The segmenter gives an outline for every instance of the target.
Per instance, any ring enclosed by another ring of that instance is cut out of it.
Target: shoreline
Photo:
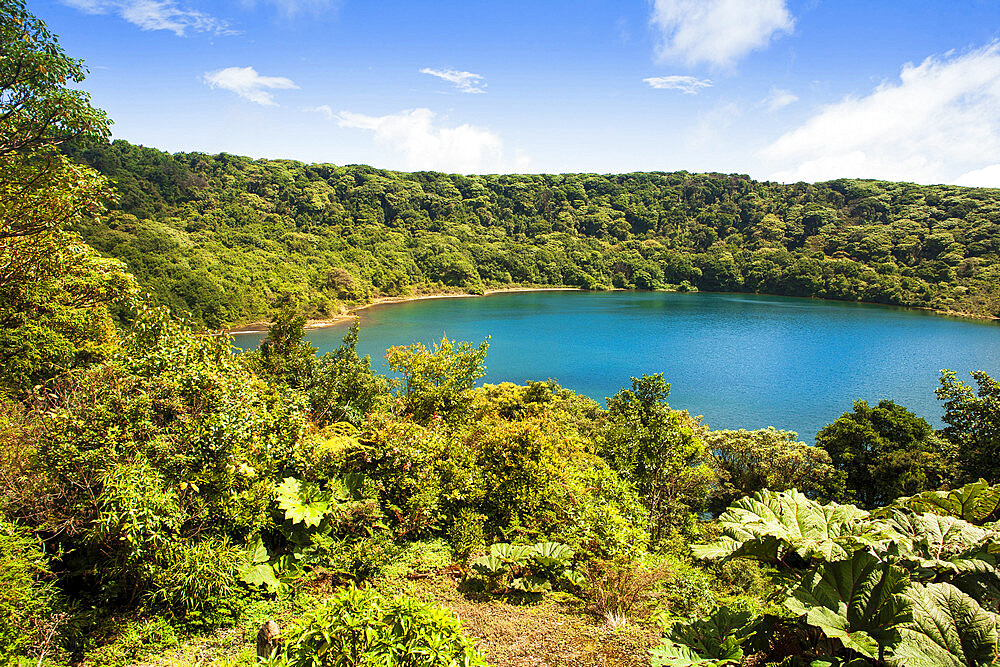
[[[496,294],[527,292],[558,291],[587,291],[582,288],[566,286],[562,287],[519,287],[488,289],[481,294],[462,292],[437,292],[425,294],[406,296],[379,297],[371,302],[357,306],[345,313],[332,318],[308,320],[305,325],[305,330],[325,328],[339,325],[358,318],[359,311],[378,306],[390,305],[415,301],[435,299],[484,297]],[[258,321],[221,330],[220,333],[228,336],[246,334],[266,333],[270,325],[270,321]]]
[[[563,291],[589,291],[579,287],[561,286],[563,287],[516,287],[489,289],[480,294],[464,292],[436,292],[406,296],[379,297],[371,302],[354,307],[347,312],[332,318],[307,320],[304,329],[309,330],[336,326],[358,318],[359,311],[379,306],[434,299],[484,297],[496,294],[526,292]],[[939,316],[986,322],[1000,322],[1000,317],[959,311],[937,309],[927,306],[909,306],[863,302],[846,301],[846,303],[862,303],[870,305],[901,308],[932,313]],[[270,325],[270,321],[258,321],[219,330],[217,334],[230,336],[234,335],[266,333]],[[808,296],[799,298],[826,300],[821,297]],[[733,294],[757,294],[744,292],[733,292]],[[758,294],[762,296],[784,296],[782,295]],[[609,291],[629,291],[616,288]]]

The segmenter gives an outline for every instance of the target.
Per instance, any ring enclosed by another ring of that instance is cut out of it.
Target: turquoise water
[[[776,428],[796,431],[809,443],[820,428],[850,409],[855,399],[893,399],[939,427],[942,410],[934,395],[940,369],[949,368],[968,381],[969,370],[983,370],[1000,377],[1000,324],[941,317],[927,312],[852,303],[743,294],[619,292],[521,292],[477,298],[435,299],[380,306],[361,311],[359,353],[371,355],[374,365],[385,370],[384,353],[389,346],[421,342],[427,345],[444,337],[477,343],[490,336],[486,382],[556,379],[561,385],[601,401],[630,383],[630,376],[659,372],[671,383],[670,405],[701,415],[711,428]],[[345,325],[308,331],[308,338],[322,353],[338,347],[346,330]],[[252,348],[261,336],[237,336],[236,345]]]

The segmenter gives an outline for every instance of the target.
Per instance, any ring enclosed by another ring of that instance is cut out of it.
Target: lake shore
[[[434,292],[404,296],[380,297],[369,303],[357,306],[345,313],[331,318],[307,320],[305,329],[316,329],[339,325],[357,319],[359,311],[378,306],[389,305],[415,301],[434,299],[480,297],[496,294],[524,292],[563,291],[584,291],[583,288],[566,286],[560,287],[536,287],[527,286],[491,289],[487,289],[481,294],[462,292]],[[261,333],[266,333],[270,325],[270,321],[259,321],[222,330],[222,334],[231,335]]]
[[[316,329],[339,325],[357,319],[359,311],[378,306],[388,305],[431,299],[480,297],[506,293],[555,291],[586,291],[582,288],[566,286],[558,287],[524,286],[489,289],[480,294],[456,291],[439,291],[403,296],[378,297],[371,302],[357,306],[342,314],[329,318],[308,320],[305,329]],[[992,322],[1000,322],[1000,317],[960,311],[945,310],[919,306],[893,306],[934,313],[941,316]],[[218,334],[231,335],[261,333],[267,332],[270,325],[270,321],[258,321],[221,330]],[[820,297],[803,297],[807,298],[824,300]],[[871,303],[868,305],[889,305],[883,304]],[[609,291],[624,291],[616,288]],[[741,291],[733,294],[743,294]]]

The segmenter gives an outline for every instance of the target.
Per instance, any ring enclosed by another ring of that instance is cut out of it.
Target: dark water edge
[[[1000,323],[941,316],[932,312],[895,307],[803,298],[721,293],[601,292],[559,292],[502,293],[483,297],[421,300],[373,307],[360,311],[359,353],[371,355],[374,365],[387,373],[383,358],[387,347],[421,342],[429,346],[443,337],[477,343],[490,336],[486,382],[556,379],[561,385],[600,401],[630,383],[629,377],[661,371],[672,386],[670,405],[702,415],[711,428],[760,428],[768,426],[795,431],[809,443],[820,428],[851,408],[853,400],[893,399],[939,427],[942,410],[934,395],[941,369],[948,368],[967,379],[969,370],[984,370],[995,377],[1000,375]],[[339,346],[348,324],[307,331],[307,337],[321,354]],[[260,333],[234,336],[236,345],[247,349],[258,344]]]

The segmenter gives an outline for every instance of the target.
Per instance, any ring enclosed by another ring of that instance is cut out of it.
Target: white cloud
[[[229,90],[250,101],[267,106],[275,106],[273,95],[266,89],[298,89],[297,85],[288,78],[282,77],[260,76],[253,67],[229,67],[224,69],[205,73],[203,77],[204,82],[214,88],[221,88]]]
[[[336,120],[338,116],[329,105],[320,105],[315,107],[303,107],[302,110],[307,112],[320,113],[330,120]]]
[[[954,182],[957,185],[976,187],[1000,188],[1000,164],[993,164],[985,167],[967,172],[958,177]]]
[[[783,181],[813,181],[844,177],[865,177],[922,182],[951,182],[960,176],[981,177],[974,171],[988,171],[983,166],[995,164],[1000,150],[1000,44],[993,44],[959,56],[949,53],[942,57],[930,57],[918,65],[908,64],[902,67],[899,83],[884,82],[865,97],[849,97],[825,107],[799,127],[786,133],[760,151],[759,155],[776,168],[771,178]]]
[[[342,110],[337,116],[339,127],[373,131],[376,143],[398,153],[402,158],[406,169],[472,173],[498,172],[512,169],[523,170],[529,162],[528,158],[518,153],[512,161],[506,159],[503,142],[499,135],[485,128],[464,124],[454,127],[446,127],[436,122],[436,113],[424,107],[382,116],[371,116]]]
[[[430,68],[423,68],[419,72],[440,78],[451,83],[463,93],[485,93],[485,84],[481,75],[465,71],[451,70],[438,70]]]
[[[90,14],[114,14],[144,30],[169,30],[182,37],[189,31],[222,34],[236,34],[229,27],[228,23],[197,10],[178,6],[174,0],[62,0],[69,6]]]
[[[662,33],[662,41],[657,49],[659,61],[681,60],[689,64],[704,63],[720,66],[728,66],[754,50],[765,47],[777,32],[791,32],[795,21],[786,7],[785,0],[654,0],[651,21]]]
[[[335,14],[339,10],[340,0],[259,0],[261,4],[273,5],[279,13],[290,19],[302,14],[317,16]],[[258,0],[243,0],[242,5],[250,11],[256,8]]]
[[[772,87],[768,97],[762,100],[762,104],[766,106],[769,111],[773,112],[785,107],[799,100],[799,98],[790,91]]]
[[[694,94],[703,88],[712,87],[712,82],[708,79],[701,80],[692,76],[674,75],[669,76],[651,77],[642,80],[655,89],[670,89],[679,90],[686,94]]]

